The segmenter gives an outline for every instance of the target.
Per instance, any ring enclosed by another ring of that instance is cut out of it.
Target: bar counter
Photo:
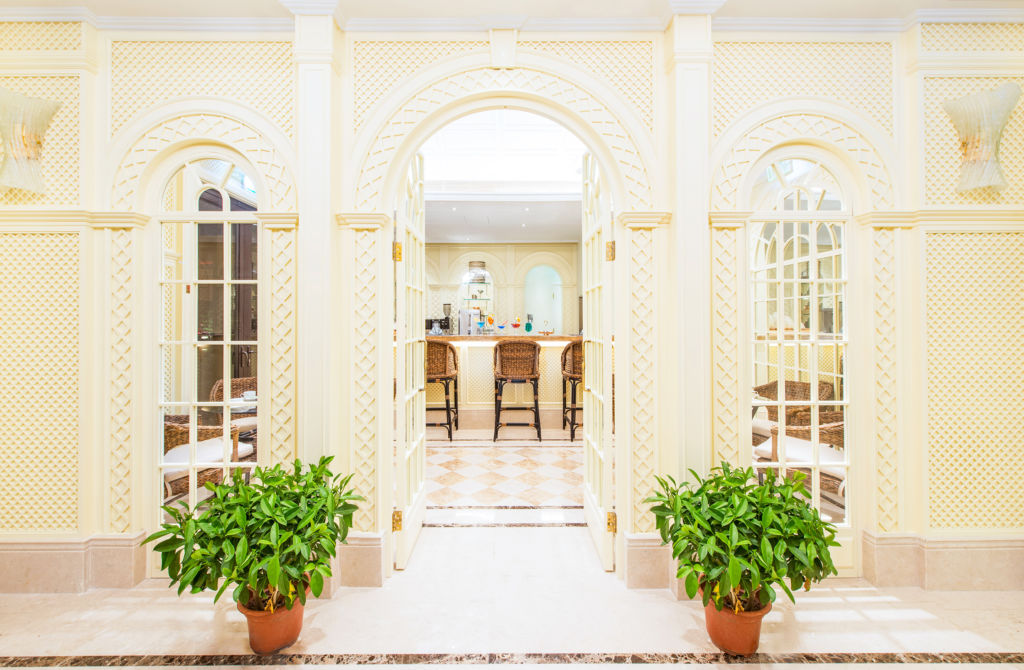
[[[458,335],[426,336],[427,341],[440,341],[452,343],[458,354],[460,407],[466,410],[493,410],[494,400],[493,349],[497,341],[507,339],[539,342],[541,348],[539,365],[540,373],[539,396],[541,409],[561,409],[561,354],[564,347],[571,342],[582,341],[579,335],[548,335],[516,334],[512,335]],[[508,384],[503,394],[503,403],[510,405],[521,405],[532,404],[532,391],[527,384]],[[443,385],[434,383],[426,386],[428,407],[444,406]]]

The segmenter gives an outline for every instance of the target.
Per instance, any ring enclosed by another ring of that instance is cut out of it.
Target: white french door
[[[614,570],[614,532],[608,518],[613,506],[612,385],[612,266],[606,255],[606,243],[612,241],[612,216],[597,162],[589,153],[583,157],[582,226],[583,254],[582,280],[583,284],[583,347],[584,351],[583,400],[584,508],[585,518],[598,551],[604,570]]]
[[[396,213],[396,241],[401,245],[395,261],[395,280],[397,327],[396,346],[396,409],[395,488],[396,510],[401,512],[401,529],[395,531],[395,569],[405,569],[422,526],[425,513],[425,465],[426,399],[424,378],[426,281],[425,274],[425,221],[423,173],[423,157],[417,153],[411,163],[400,205]]]

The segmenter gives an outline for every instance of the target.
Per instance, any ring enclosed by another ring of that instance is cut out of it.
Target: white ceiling
[[[427,202],[426,211],[427,243],[486,243],[579,242],[581,238],[581,201],[573,201],[465,201],[436,200]]]

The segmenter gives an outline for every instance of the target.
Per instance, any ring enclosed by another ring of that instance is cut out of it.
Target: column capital
[[[726,0],[668,0],[668,5],[670,10],[673,15],[708,15],[713,14],[717,11],[725,4]]]
[[[855,217],[856,222],[862,226],[877,229],[911,228],[916,226],[919,222],[919,213],[914,211],[890,211],[884,212],[875,211],[862,214]]]
[[[338,4],[339,0],[279,0],[279,3],[295,15],[333,16]]]
[[[380,213],[364,213],[357,212],[353,213],[341,213],[336,215],[336,223],[341,227],[346,227],[356,230],[378,230],[383,228],[391,223],[391,218],[389,215]]]
[[[709,213],[709,223],[712,229],[732,229],[744,227],[751,214],[749,211],[715,211]]]
[[[150,220],[150,216],[138,213],[130,212],[92,212],[89,216],[89,223],[92,228],[97,229],[121,229],[140,228],[145,226]]]
[[[293,213],[256,212],[256,217],[265,228],[272,229],[293,229],[297,227],[298,223],[298,213]]]
[[[618,222],[630,229],[654,229],[662,225],[668,225],[671,221],[673,215],[669,212],[622,212],[616,217]]]

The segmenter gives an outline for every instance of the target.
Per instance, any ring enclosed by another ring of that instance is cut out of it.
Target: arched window
[[[847,214],[843,191],[834,173],[815,160],[794,156],[769,161],[758,174],[751,190],[751,200],[762,210],[752,216],[749,225],[750,311],[752,359],[754,465],[761,470],[767,467],[804,471],[809,475],[808,487],[823,516],[837,523],[848,523],[847,475],[850,467],[846,422],[847,399],[844,365],[848,345],[845,317],[847,275],[845,241]]]
[[[162,252],[160,366],[160,467],[163,503],[183,498],[194,506],[206,493],[203,482],[223,480],[232,469],[255,466],[259,399],[257,380],[259,227],[254,214],[258,201],[255,183],[246,169],[222,158],[204,157],[181,164],[163,186],[160,219]]]

